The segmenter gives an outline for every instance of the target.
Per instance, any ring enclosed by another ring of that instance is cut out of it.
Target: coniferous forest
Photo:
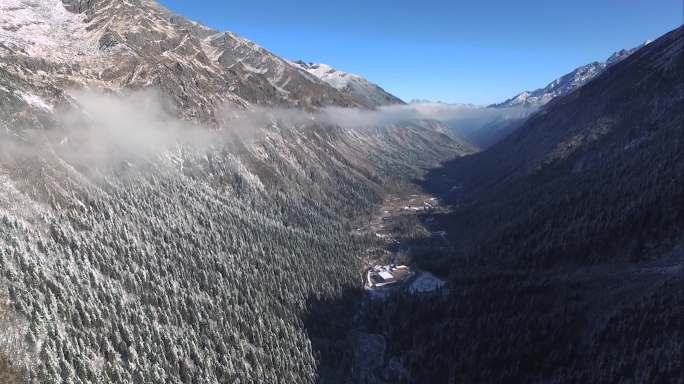
[[[525,92],[503,104],[544,99],[543,103],[512,108],[403,101],[365,79],[321,64],[287,60],[232,32],[221,32],[173,14],[152,0],[0,0],[0,384],[110,384],[318,383],[335,384],[514,383],[684,383],[684,276],[684,27],[634,49],[619,51],[606,62],[589,64],[532,93]],[[467,142],[454,127],[424,111],[436,106],[463,112],[471,133],[486,149]],[[481,132],[474,116],[487,116]]]
[[[399,359],[406,371],[386,369],[377,380],[418,383],[523,382],[679,383],[683,382],[682,285],[684,195],[683,31],[681,27],[649,45],[571,95],[556,100],[492,149],[452,161],[430,171],[423,185],[443,195],[455,209],[434,219],[447,228],[454,249],[421,253],[416,262],[449,279],[447,286],[434,295],[398,294],[385,301],[371,301],[368,332],[385,335],[389,359]]]

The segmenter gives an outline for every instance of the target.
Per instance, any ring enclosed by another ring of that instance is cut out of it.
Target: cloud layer
[[[410,122],[429,120],[440,122],[447,127],[454,133],[476,144],[481,141],[486,141],[486,136],[495,133],[489,131],[496,124],[519,120],[525,118],[535,111],[534,109],[522,107],[510,108],[487,108],[458,104],[448,104],[432,102],[424,102],[401,105],[382,107],[376,110],[365,110],[330,107],[321,111],[320,117],[324,122],[350,128],[369,127],[387,125],[393,125]]]
[[[245,109],[227,105],[217,113],[220,128],[201,127],[190,122],[181,120],[169,114],[159,93],[151,90],[118,95],[89,91],[74,91],[68,93],[72,102],[69,108],[54,111],[55,127],[48,130],[22,129],[20,134],[4,134],[0,141],[0,158],[48,150],[53,151],[66,160],[88,167],[155,156],[166,151],[182,148],[197,150],[220,148],[234,140],[253,140],[263,135],[267,128],[294,127],[309,124],[335,125],[348,129],[360,129],[385,126],[394,126],[428,120],[440,122],[454,132],[469,140],[484,132],[492,122],[523,117],[531,112],[527,109],[503,109],[481,108],[468,105],[453,105],[438,103],[420,103],[383,107],[376,110],[370,110],[330,107],[312,113],[294,109],[268,108],[255,106]]]

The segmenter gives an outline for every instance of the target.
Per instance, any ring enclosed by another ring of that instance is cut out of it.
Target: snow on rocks
[[[63,62],[67,61],[72,62],[81,58],[91,56],[97,53],[97,47],[87,31],[84,16],[67,11],[60,0],[1,0],[0,5],[0,43],[16,53],[23,53],[32,57],[38,57]]]
[[[21,97],[25,102],[34,107],[43,110],[47,112],[53,112],[53,107],[40,97],[34,94],[26,93],[22,93]]]
[[[385,91],[380,87],[361,76],[337,70],[325,64],[312,63],[308,63],[301,61],[296,61],[291,64],[298,66],[312,75],[341,91],[356,97],[372,105],[381,106],[395,104],[402,104],[401,100]]]

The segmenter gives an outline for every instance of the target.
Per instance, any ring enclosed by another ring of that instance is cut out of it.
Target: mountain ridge
[[[378,107],[382,106],[397,105],[405,104],[405,102],[393,95],[388,93],[384,89],[361,76],[340,71],[325,64],[306,62],[300,60],[293,62],[298,66],[337,89],[345,93],[362,100],[368,104]]]
[[[472,193],[452,192],[451,196],[462,204],[476,203],[499,192],[503,196],[513,196],[511,188],[516,185],[523,190],[532,185],[524,181],[539,178],[551,186],[555,177],[573,179],[614,167],[625,168],[631,153],[647,158],[656,157],[647,163],[654,168],[672,160],[676,163],[679,141],[668,142],[665,137],[676,137],[677,129],[681,130],[682,74],[678,66],[682,60],[682,47],[684,43],[684,26],[667,33],[652,43],[643,47],[573,92],[554,99],[517,129],[501,141],[484,151],[467,158],[454,160],[455,172],[460,174],[459,185]],[[633,164],[629,180],[649,179],[655,176],[644,174],[646,168]],[[667,151],[653,151],[654,141],[667,143]],[[667,178],[660,177],[660,182],[669,183]],[[620,183],[619,179],[611,178],[609,182]],[[673,197],[669,195],[664,201],[670,201]],[[609,183],[608,178],[601,183]]]
[[[25,4],[18,0],[9,0],[4,6],[2,21],[10,26],[0,33],[7,39],[3,49],[11,55],[17,55],[34,60],[44,60],[62,67],[56,75],[62,80],[78,85],[89,84],[126,88],[159,87],[186,117],[217,123],[217,117],[211,111],[217,106],[224,103],[244,106],[248,104],[313,109],[329,106],[372,108],[362,101],[339,91],[287,61],[279,58],[261,47],[230,32],[218,32],[173,14],[153,1],[137,1],[121,3],[114,0],[89,1],[71,0],[54,0],[32,4]]]
[[[5,0],[0,3],[0,381],[7,384],[42,383],[182,384],[247,383],[299,384],[400,383],[491,382],[666,382],[681,376],[681,275],[684,256],[684,110],[684,27],[677,28],[619,61],[619,53],[603,71],[573,90],[552,99],[503,140],[479,152],[431,116],[447,114],[467,121],[483,118],[468,105],[376,106],[379,101],[342,86],[342,91],[304,69],[231,32],[219,32],[172,13],[150,0]],[[445,281],[436,291],[412,294],[410,289],[368,293],[363,284],[364,274],[373,264],[405,262],[418,274],[428,271]],[[481,108],[490,120],[505,109]]]
[[[430,171],[423,185],[450,206],[451,211],[431,216],[432,227],[444,229],[451,248],[416,238],[410,246],[421,249],[414,260],[418,265],[448,279],[447,288],[434,295],[397,295],[371,307],[369,332],[373,337],[385,336],[381,357],[367,382],[391,382],[432,383],[455,381],[504,383],[665,382],[682,377],[681,305],[683,297],[681,286],[684,267],[684,101],[684,25],[655,40],[570,93],[553,99],[503,140],[478,154],[450,161]],[[436,334],[440,337],[415,337]]]
[[[489,105],[494,108],[524,106],[527,107],[540,107],[546,104],[554,98],[568,94],[590,81],[608,68],[620,62],[642,47],[647,45],[651,42],[648,41],[643,44],[635,48],[619,50],[610,55],[605,61],[601,62],[596,61],[576,68],[572,71],[552,81],[544,87],[531,91],[524,91],[511,98],[500,103]]]

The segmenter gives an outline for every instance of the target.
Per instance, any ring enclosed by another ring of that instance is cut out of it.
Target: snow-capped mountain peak
[[[349,82],[363,80],[361,76],[349,73],[341,72],[326,64],[314,63],[305,63],[302,61],[298,61],[297,64],[310,73],[321,79],[325,79],[326,82],[338,89],[343,89],[351,83]]]
[[[377,106],[396,104],[403,104],[404,102],[395,96],[390,94],[377,85],[358,75],[340,71],[326,64],[306,62],[300,60],[293,63],[294,64],[337,89],[345,93],[355,97],[367,103]]]
[[[605,62],[593,62],[577,68],[571,72],[553,81],[543,88],[532,91],[524,91],[502,103],[493,105],[493,107],[514,107],[518,106],[533,107],[539,107],[545,105],[554,98],[568,94],[587,83],[599,75],[608,68],[616,64],[625,59],[640,48],[649,44],[650,40],[637,47],[630,49],[623,49],[614,53]]]

